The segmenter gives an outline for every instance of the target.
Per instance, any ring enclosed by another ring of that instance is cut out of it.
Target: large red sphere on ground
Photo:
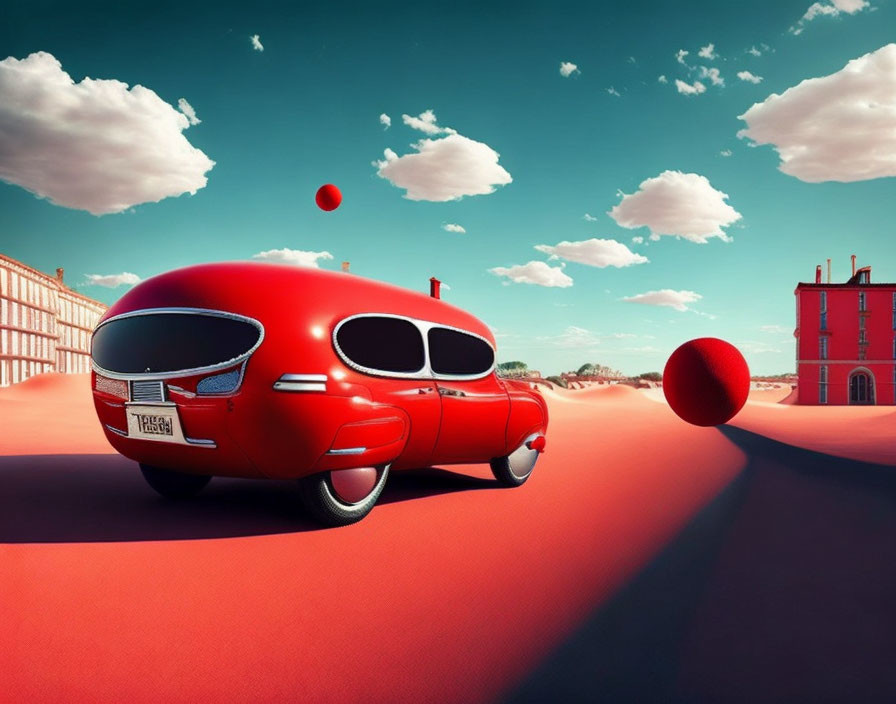
[[[748,396],[750,384],[750,373],[746,362],[738,349],[729,343],[717,338],[698,338],[685,343],[676,349],[667,361],[663,375],[663,391],[670,406],[677,415],[687,422],[700,426],[713,426],[727,422],[742,408]]]
[[[334,184],[325,184],[319,188],[315,197],[316,203],[323,211],[332,211],[339,207],[342,201],[342,195],[339,189]]]

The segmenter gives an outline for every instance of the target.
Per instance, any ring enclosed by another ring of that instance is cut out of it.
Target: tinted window
[[[211,366],[230,361],[248,352],[259,340],[261,333],[256,326],[245,321],[209,315],[181,313],[159,313],[122,318],[100,326],[94,334],[92,345],[92,358],[100,368],[117,373],[164,373]]]
[[[344,323],[337,332],[336,341],[343,354],[353,363],[363,368],[392,373],[413,373],[421,370],[424,365],[424,347],[421,334],[414,324],[406,320],[386,317],[371,316],[355,318]]]
[[[465,375],[482,374],[490,370],[494,362],[494,352],[490,345],[484,341],[471,335],[444,328],[431,328],[428,333],[429,350],[431,367],[436,374]]]

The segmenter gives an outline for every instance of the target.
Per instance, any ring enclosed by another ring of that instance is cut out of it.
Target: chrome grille
[[[160,381],[131,381],[131,402],[165,402],[165,395],[164,382]]]

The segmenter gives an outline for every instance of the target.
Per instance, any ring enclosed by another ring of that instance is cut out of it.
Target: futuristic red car
[[[544,447],[548,415],[544,399],[524,383],[499,379],[495,372],[495,341],[488,327],[471,315],[437,298],[421,294],[347,273],[271,264],[238,262],[191,266],[150,278],[123,296],[101,319],[92,337],[94,404],[108,440],[119,453],[138,462],[149,485],[167,498],[195,495],[213,476],[299,478],[303,502],[312,514],[327,525],[343,525],[362,519],[376,503],[390,471],[444,464],[490,462],[495,478],[506,486],[524,484]]]

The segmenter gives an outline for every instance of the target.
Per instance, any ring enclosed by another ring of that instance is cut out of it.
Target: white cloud
[[[732,155],[732,150],[728,149],[724,149],[719,152],[720,156],[727,157],[733,156]]]
[[[659,83],[666,84],[668,83],[668,78],[664,75],[660,75],[657,79]]]
[[[777,334],[781,334],[785,333],[790,334],[793,330],[790,328],[780,325],[764,325],[760,327],[760,331],[764,333]]]
[[[747,52],[756,57],[758,57],[762,55],[762,51],[758,49],[754,46],[752,46]]]
[[[197,116],[193,108],[186,99],[180,98],[178,102],[178,106],[180,110],[187,118],[191,126],[192,125],[196,125],[201,123],[201,121]]]
[[[718,86],[724,85],[724,80],[720,75],[720,70],[714,67],[710,68],[702,66],[700,68],[700,78],[709,79],[713,85]]]
[[[312,267],[319,268],[318,260],[333,260],[333,255],[326,251],[319,252],[296,250],[285,248],[264,251],[254,254],[252,258],[264,261],[300,266]]]
[[[703,297],[698,293],[686,290],[678,291],[668,289],[661,289],[663,290],[652,291],[628,297],[623,297],[623,301],[648,305],[661,306],[670,307],[680,312],[691,310],[687,304],[696,302]]]
[[[90,274],[86,275],[89,285],[95,285],[110,288],[115,288],[124,285],[134,285],[140,282],[141,278],[135,274],[127,272],[121,272],[123,273],[106,275]]]
[[[699,51],[697,55],[708,60],[715,60],[718,56],[714,50],[715,48],[713,43],[709,43],[708,45],[703,47]]]
[[[620,93],[613,87],[611,86],[610,88],[606,89],[608,93],[609,94],[618,97],[620,97]]]
[[[745,70],[737,73],[737,77],[741,80],[746,81],[757,84],[764,79],[760,76],[755,75],[750,72]]]
[[[635,236],[633,237],[632,238],[632,242],[636,244],[643,244],[645,239],[641,236]]]
[[[576,326],[568,326],[560,335],[552,336],[538,336],[536,340],[554,347],[566,349],[576,349],[594,347],[600,344],[600,339],[594,334],[587,329]]]
[[[537,245],[534,249],[551,255],[551,259],[561,258],[566,260],[600,268],[613,267],[620,268],[649,262],[647,258],[639,254],[634,253],[625,245],[615,240],[593,238],[588,240],[575,242],[563,241],[555,245]]]
[[[561,62],[559,72],[564,77],[568,77],[574,73],[580,73],[580,72],[576,64],[569,62]]]
[[[215,165],[203,152],[191,146],[182,133],[190,124],[188,117],[164,101],[150,89],[137,85],[130,89],[118,80],[87,79],[76,84],[52,55],[41,51],[21,60],[10,57],[0,63],[0,180],[15,184],[60,206],[85,210],[96,215],[123,211],[135,205],[196,191],[207,184],[205,173]]]
[[[382,113],[379,117],[380,124],[384,125],[387,130],[391,125],[391,118],[388,114]]]
[[[258,34],[256,34],[249,37],[253,48],[257,51],[264,51],[264,48],[261,42]]]
[[[445,224],[442,228],[446,231],[463,234],[466,233],[465,228],[457,224]]]
[[[641,182],[638,192],[629,195],[623,194],[622,200],[607,213],[621,226],[631,229],[646,226],[651,230],[651,239],[658,240],[660,235],[675,235],[697,243],[706,243],[710,237],[718,237],[726,242],[729,238],[721,229],[741,218],[740,214],[726,202],[728,195],[715,189],[705,177],[694,173],[683,173],[679,171],[665,171],[658,176]]]
[[[677,52],[675,56],[677,62],[686,66],[685,57],[689,55],[688,51],[682,49]]]
[[[801,34],[805,27],[805,24],[813,20],[819,16],[826,16],[835,17],[843,13],[851,15],[856,13],[870,6],[870,3],[865,0],[830,0],[830,2],[816,2],[811,5],[800,19],[795,26],[791,27],[789,31],[796,35]]]
[[[429,135],[444,134],[456,134],[456,131],[450,128],[438,126],[436,116],[433,110],[429,109],[415,117],[404,114],[402,116],[403,123]]]
[[[679,93],[687,95],[692,95],[704,93],[706,89],[703,83],[696,81],[692,85],[678,79],[674,82]]]
[[[764,102],[755,104],[739,117],[748,124],[737,136],[749,138],[756,145],[772,144],[780,156],[780,171],[807,182],[837,181],[850,182],[896,175],[896,45],[892,43],[852,61],[838,72],[824,77],[807,79],[780,95],[772,94]]]
[[[781,350],[765,342],[749,341],[745,341],[741,340],[736,343],[737,348],[743,353],[754,354],[777,353],[781,353]]]
[[[405,199],[441,202],[459,199],[464,196],[488,194],[495,192],[495,186],[511,183],[513,178],[498,162],[500,155],[486,144],[472,140],[457,133],[437,140],[424,139],[411,145],[417,151],[400,157],[390,149],[384,150],[385,160],[374,162],[379,176],[406,190]]]
[[[597,221],[598,218],[597,218],[593,216],[588,213],[584,214],[584,219],[589,222],[593,222]]]
[[[565,274],[562,267],[552,267],[541,261],[531,261],[524,265],[515,265],[508,268],[502,267],[490,268],[489,272],[499,276],[505,276],[512,282],[538,285],[548,287],[569,287],[573,285],[573,279]]]

